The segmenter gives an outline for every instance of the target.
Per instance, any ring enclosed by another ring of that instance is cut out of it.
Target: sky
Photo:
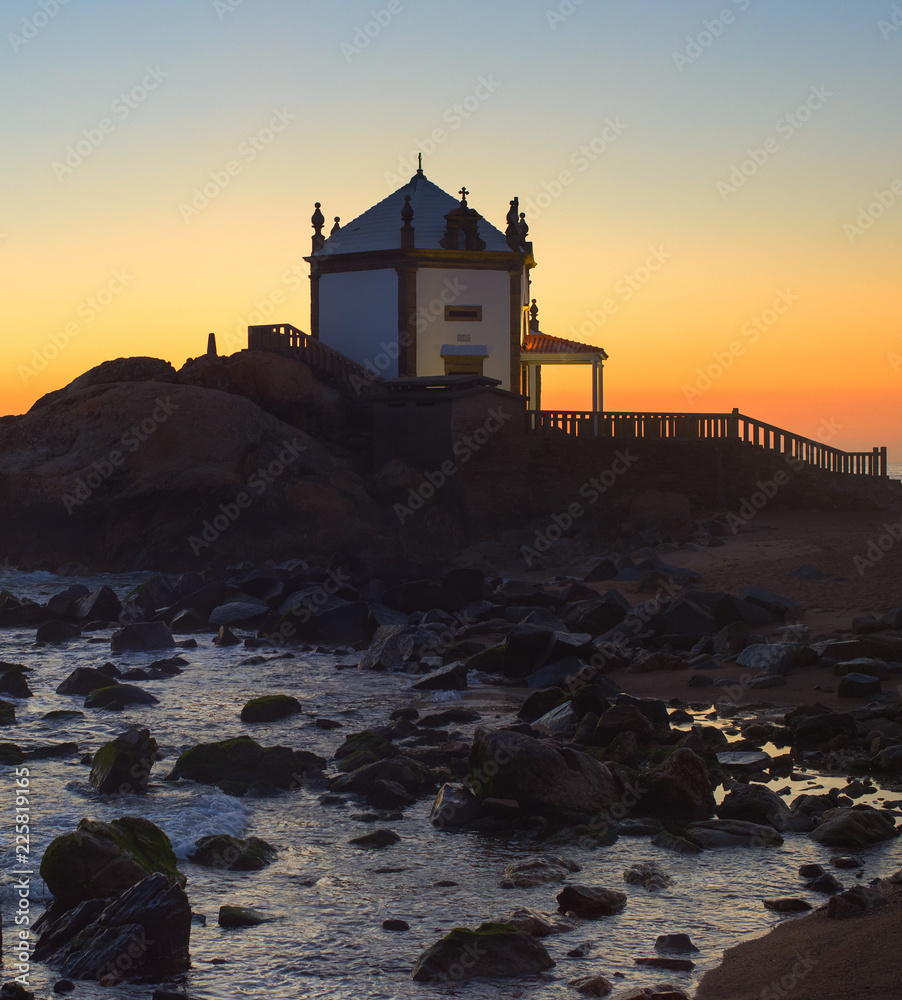
[[[309,330],[310,215],[319,200],[327,217],[349,221],[410,179],[421,151],[425,175],[450,193],[467,186],[470,205],[503,230],[509,201],[516,195],[527,214],[537,265],[531,274],[543,332],[604,347],[606,409],[663,412],[740,412],[849,451],[889,445],[891,461],[902,461],[902,132],[902,4],[881,0],[409,0],[3,0],[0,7],[0,268],[0,413],[24,413],[36,399],[111,357],[163,357],[177,366],[205,351],[208,332],[216,332],[220,354],[243,348],[248,322],[287,322]],[[591,403],[588,368],[544,368],[543,407],[586,410]]]

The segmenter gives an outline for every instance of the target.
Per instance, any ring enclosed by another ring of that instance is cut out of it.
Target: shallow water
[[[0,659],[27,665],[34,698],[15,701],[18,723],[0,736],[25,748],[72,740],[89,753],[135,724],[148,727],[166,756],[154,769],[148,796],[101,798],[89,787],[89,769],[74,758],[31,761],[32,859],[36,872],[43,849],[57,835],[72,830],[82,816],[106,820],[129,814],[145,815],[169,834],[187,879],[193,912],[207,916],[207,927],[192,927],[192,968],[182,987],[197,1000],[222,1000],[226,997],[322,998],[496,997],[498,985],[483,980],[437,986],[414,984],[409,975],[417,956],[447,930],[501,918],[520,905],[553,912],[557,885],[506,891],[497,887],[506,863],[535,851],[531,845],[472,833],[443,833],[430,827],[426,799],[407,810],[403,819],[382,823],[400,834],[401,842],[383,851],[360,851],[346,842],[374,828],[352,817],[368,808],[351,800],[344,806],[322,806],[318,799],[324,789],[310,787],[276,798],[232,798],[210,787],[162,781],[180,752],[193,744],[248,733],[265,745],[284,744],[330,756],[348,733],[386,722],[391,709],[412,704],[424,714],[456,702],[475,707],[485,721],[509,719],[510,692],[476,685],[464,693],[411,693],[409,676],[336,671],[335,664],[354,657],[299,652],[289,660],[271,652],[261,666],[238,665],[238,661],[261,651],[211,646],[210,636],[198,636],[199,648],[182,652],[190,664],[179,677],[138,683],[161,700],[156,706],[134,706],[121,713],[88,710],[81,719],[47,723],[40,718],[51,709],[82,709],[82,699],[53,693],[75,666],[98,666],[110,658],[107,631],[62,647],[36,648],[33,629],[0,629]],[[575,976],[602,973],[625,987],[669,980],[691,991],[696,976],[719,962],[723,949],[767,931],[779,919],[761,906],[766,896],[800,895],[819,906],[825,898],[803,892],[796,870],[802,863],[826,863],[833,852],[802,835],[787,834],[782,848],[719,850],[685,858],[653,847],[647,838],[620,838],[614,846],[591,851],[571,846],[561,850],[584,867],[572,880],[623,889],[629,898],[624,913],[542,941],[559,964],[545,976],[505,982],[503,994],[535,999],[574,996],[565,983]],[[259,836],[279,847],[277,862],[260,872],[228,873],[192,865],[186,858],[198,837],[216,832]],[[0,571],[0,589],[41,600],[72,583],[111,584],[122,598],[141,576],[70,578]],[[659,933],[688,932],[700,950],[695,974],[638,970],[633,959],[651,955]],[[4,876],[0,894],[9,947],[15,859],[11,849],[15,768],[0,766],[0,797]],[[237,716],[249,697],[269,692],[295,695],[305,714],[273,724],[245,726]],[[655,859],[676,880],[672,887],[656,894],[622,882],[622,870],[637,859]],[[222,931],[215,920],[222,904],[248,905],[264,911],[273,921],[255,928]],[[865,851],[865,881],[902,868],[902,847],[897,840]],[[845,779],[805,775],[774,780],[773,787],[842,784]],[[58,976],[37,962],[30,980],[41,996]],[[112,658],[121,666],[138,666],[166,654],[128,654]],[[383,931],[381,924],[386,917],[403,918],[412,926],[406,934]],[[583,940],[596,943],[587,959],[572,960],[565,953]],[[149,997],[152,986],[118,986],[117,997]],[[43,884],[35,873],[31,886],[34,917],[42,908]],[[344,728],[324,733],[312,723],[321,715],[341,721]],[[91,998],[111,995],[95,984],[83,983],[76,996]],[[836,872],[849,885],[855,872]],[[454,880],[454,887],[435,887],[439,880]],[[470,737],[474,723],[458,728]]]

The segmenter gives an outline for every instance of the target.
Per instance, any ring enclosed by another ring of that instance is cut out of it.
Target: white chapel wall
[[[438,375],[444,373],[444,363],[441,357],[441,348],[444,343],[458,344],[457,334],[469,335],[473,345],[485,345],[490,352],[483,369],[485,375],[502,380],[502,388],[510,389],[510,287],[508,271],[472,270],[420,267],[417,272],[417,303],[418,323],[417,346],[417,375]],[[482,322],[444,321],[445,304],[454,306],[477,305],[482,307]]]

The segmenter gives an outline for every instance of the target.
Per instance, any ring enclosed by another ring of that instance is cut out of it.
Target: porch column
[[[541,378],[541,366],[537,364],[527,364],[527,370],[528,374],[527,379],[528,407],[531,410],[540,410]]]

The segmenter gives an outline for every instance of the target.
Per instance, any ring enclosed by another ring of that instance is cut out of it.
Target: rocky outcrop
[[[627,901],[626,893],[598,886],[568,885],[556,897],[560,912],[566,914],[573,913],[578,917],[594,919],[618,913],[625,908]]]
[[[864,847],[898,836],[898,831],[891,817],[871,807],[861,805],[850,808],[840,807],[826,811],[821,817],[819,823],[810,834],[811,838],[825,845],[853,849]]]
[[[272,415],[245,396],[196,384],[176,384],[169,365],[149,359],[122,359],[96,368],[67,387],[40,400],[27,414],[0,421],[0,551],[20,566],[46,561],[55,566],[75,560],[98,569],[132,567],[175,568],[209,562],[212,552],[223,565],[265,552],[332,553],[344,550],[372,551],[381,538],[376,510],[359,476],[308,433]],[[250,383],[259,378],[258,398],[280,393],[286,359],[267,357],[237,362]]]
[[[41,862],[40,873],[49,890],[60,903],[69,908],[83,901],[117,896],[151,874],[159,872],[183,885],[186,879],[178,871],[174,852],[167,836],[151,822],[139,817],[124,817],[109,823],[82,819],[75,832],[59,836],[48,845]]]
[[[641,776],[640,785],[644,791],[637,809],[637,814],[659,818],[665,822],[683,823],[706,819],[714,813],[715,803],[713,791],[716,785],[703,759],[688,747],[678,747],[662,765],[650,769]]]
[[[790,811],[781,797],[764,785],[756,784],[734,786],[717,809],[717,816],[722,819],[733,819],[772,826],[775,830],[782,831],[788,829],[790,818]]]
[[[479,977],[515,977],[535,974],[552,968],[555,964],[544,947],[530,934],[506,924],[487,923],[474,930],[457,928],[426,950],[418,959],[413,970],[412,977],[416,982],[457,981]]]
[[[191,920],[191,910],[187,895],[181,885],[161,873],[145,878],[108,905],[99,901],[103,908],[95,919],[44,959],[50,964],[59,967],[63,975],[74,980],[96,980],[107,986],[126,980],[172,977],[186,971],[190,965],[189,951]],[[51,923],[45,935],[60,937],[57,927]]]
[[[503,877],[499,884],[501,888],[529,888],[551,882],[563,882],[570,874],[581,870],[581,866],[575,862],[556,855],[535,855],[512,863],[506,866]]]
[[[158,744],[150,737],[149,730],[135,727],[100,748],[94,756],[90,777],[91,786],[102,794],[145,794],[155,758]]]
[[[584,753],[507,730],[489,730],[481,727],[476,730],[469,758],[471,787],[480,801],[488,798],[512,800],[518,803],[524,815],[540,814],[558,823],[579,822],[611,807],[620,797],[619,785],[609,769]]]
[[[181,779],[216,785],[231,794],[243,795],[252,785],[277,790],[297,789],[306,781],[322,778],[322,771],[327,762],[322,758],[308,751],[297,751],[281,746],[265,748],[249,737],[243,736],[229,740],[197,745],[181,754],[165,780],[176,781]]]
[[[275,848],[262,839],[254,837],[243,839],[224,834],[205,836],[196,841],[194,853],[189,856],[189,860],[201,866],[231,871],[255,871],[264,868],[275,859],[277,852]]]

